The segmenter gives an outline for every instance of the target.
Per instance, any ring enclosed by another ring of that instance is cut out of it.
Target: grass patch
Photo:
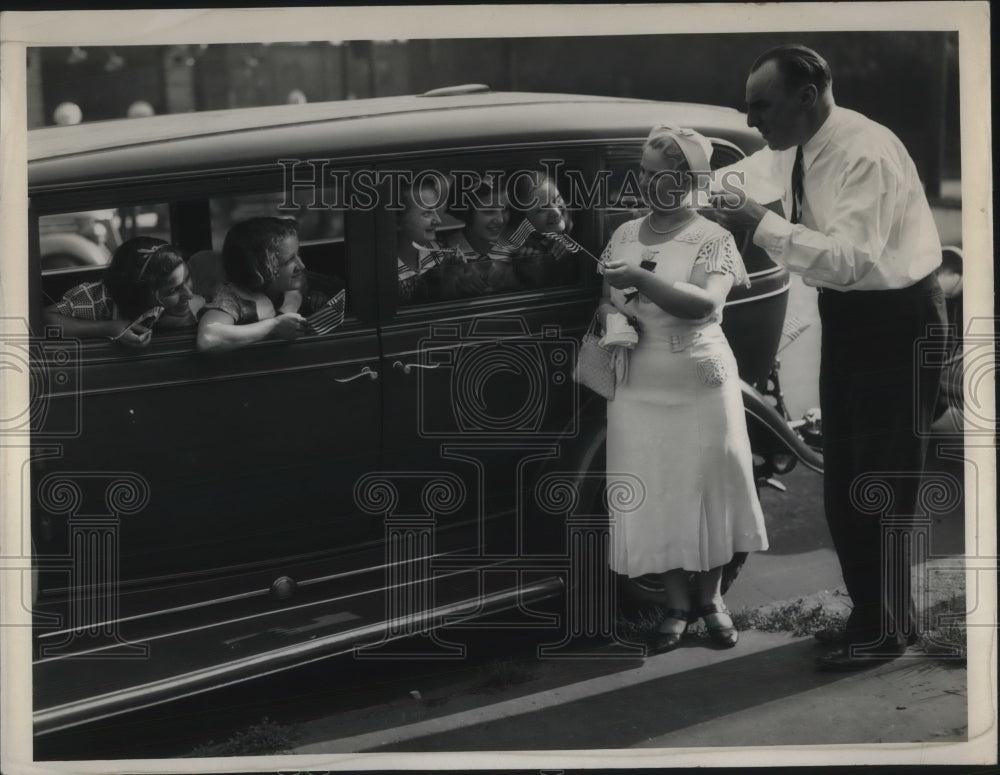
[[[492,660],[482,667],[482,674],[473,686],[473,691],[496,692],[531,680],[536,677],[529,661],[509,657]]]
[[[615,630],[617,637],[625,641],[638,642],[653,636],[664,616],[666,610],[654,604],[647,604],[626,614],[620,614],[615,623]]]
[[[839,628],[845,625],[845,616],[828,612],[822,604],[808,604],[803,599],[790,603],[758,609],[748,609],[732,613],[734,624],[740,631],[754,629],[767,632],[789,632],[796,636],[810,635],[817,630],[828,627]],[[654,635],[665,612],[657,606],[647,606],[640,611],[619,618],[616,623],[618,635],[624,639],[636,641]],[[698,637],[708,637],[707,626],[700,620],[688,626],[688,634]]]
[[[846,619],[841,613],[831,613],[822,603],[808,603],[801,599],[793,602],[757,609],[743,610],[732,614],[734,623],[738,630],[754,629],[766,632],[788,632],[797,637],[810,635],[820,629],[829,628],[839,629],[845,627]]]
[[[185,757],[213,757],[284,754],[290,752],[296,736],[287,728],[274,723],[266,717],[258,724],[254,724],[234,734],[227,740],[218,744],[210,740],[187,753]]]
[[[927,630],[922,633],[915,647],[930,656],[938,657],[943,661],[951,662],[958,666],[965,666],[967,655],[967,632],[964,620],[966,612],[966,599],[964,594],[954,593],[947,599],[939,601],[929,608],[926,614]],[[952,617],[958,617],[953,621],[947,621]]]

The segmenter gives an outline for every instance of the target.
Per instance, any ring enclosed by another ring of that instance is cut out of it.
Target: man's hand
[[[754,231],[768,210],[763,206],[753,199],[747,198],[739,208],[726,206],[723,196],[712,196],[712,207],[698,209],[699,213],[709,219],[714,221],[730,231]]]

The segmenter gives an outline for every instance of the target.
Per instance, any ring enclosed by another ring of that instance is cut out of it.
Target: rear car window
[[[164,203],[44,215],[39,218],[40,249],[43,275],[64,271],[79,271],[107,265],[114,251],[124,242],[135,237],[146,236],[169,241],[171,233],[169,207]]]
[[[305,264],[310,289],[319,290],[329,296],[346,287],[349,275],[347,262],[345,217],[347,209],[332,207],[309,207],[313,195],[311,191],[297,190],[288,193],[278,190],[266,190],[246,194],[217,196],[209,200],[213,253],[221,253],[226,234],[234,224],[255,217],[275,217],[295,220],[299,239],[299,254]],[[348,311],[352,310],[352,292],[347,288],[346,298]],[[211,288],[202,289],[203,295],[211,296]]]

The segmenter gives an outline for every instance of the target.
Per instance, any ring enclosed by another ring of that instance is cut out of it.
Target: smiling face
[[[181,263],[164,279],[162,284],[155,293],[156,301],[165,308],[165,315],[187,315],[189,301],[193,298],[190,275],[186,264]]]
[[[526,218],[537,231],[544,233],[561,233],[566,231],[567,225],[567,209],[564,201],[554,183],[547,179],[532,190],[530,201],[532,205],[526,212]]]
[[[648,143],[644,146],[639,168],[639,183],[645,203],[655,212],[666,213],[673,212],[685,206],[690,189],[689,176],[683,171],[687,166],[685,157],[675,142],[671,140],[666,146],[661,148]]]
[[[816,101],[816,88],[809,84],[794,88],[788,88],[787,80],[774,60],[768,60],[749,76],[746,87],[747,125],[758,129],[771,150],[784,150],[804,143],[809,138],[808,125],[809,112]]]
[[[442,222],[437,207],[437,197],[436,192],[433,188],[425,187],[416,192],[416,200],[411,200],[408,195],[405,200],[405,209],[399,219],[399,243],[404,246],[414,242],[423,245],[427,245],[434,240],[437,228]]]
[[[305,277],[304,264],[298,254],[298,237],[291,235],[284,238],[279,244],[277,258],[277,274],[269,285],[269,290],[275,294],[282,294],[291,290],[300,290],[304,287]]]
[[[501,204],[494,207],[486,207],[472,211],[471,220],[466,228],[467,238],[472,242],[487,243],[491,244],[497,241],[509,218],[506,207]]]

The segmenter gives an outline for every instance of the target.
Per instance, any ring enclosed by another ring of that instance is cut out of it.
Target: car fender
[[[59,254],[72,256],[77,261],[79,266],[99,266],[107,264],[110,255],[107,249],[77,234],[67,233],[58,234],[41,235],[39,240],[43,266],[47,256]]]
[[[741,390],[748,426],[751,431],[759,430],[794,456],[807,467],[819,473],[823,472],[823,456],[807,444],[803,440],[762,394],[749,384],[741,380]]]

